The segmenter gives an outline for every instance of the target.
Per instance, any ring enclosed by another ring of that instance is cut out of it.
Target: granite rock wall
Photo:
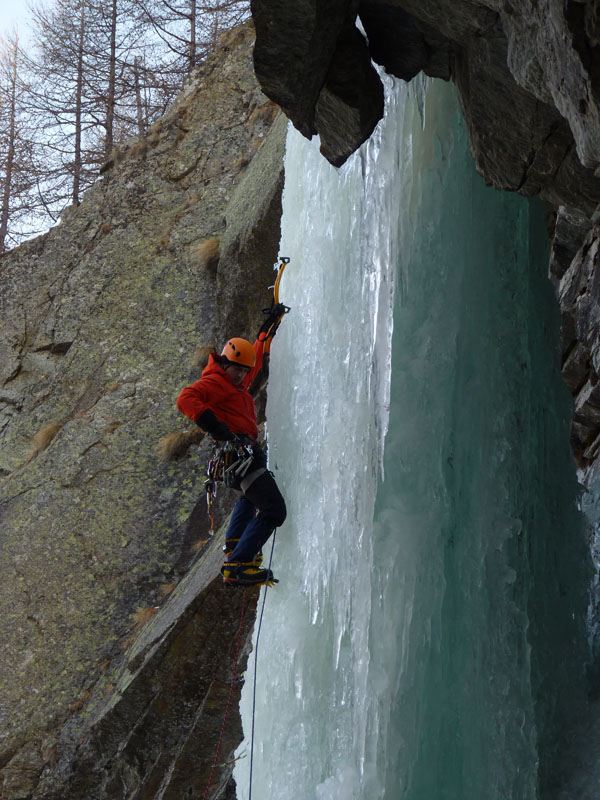
[[[240,670],[247,659],[255,598],[247,597],[247,614],[240,630],[243,595],[225,594],[219,575],[219,535],[211,538],[202,482],[211,444],[193,445],[178,461],[162,462],[154,453],[161,436],[195,427],[174,408],[179,390],[200,376],[195,351],[199,346],[220,345],[232,332],[252,338],[263,318],[260,310],[269,303],[278,246],[286,119],[261,92],[252,70],[253,26],[249,24],[222,37],[214,55],[191,77],[173,106],[143,137],[114,152],[80,206],[66,209],[58,226],[2,256],[0,263],[0,794],[3,800],[42,798],[180,797],[204,794],[208,758],[213,759],[234,662],[233,643],[240,632]],[[236,683],[219,763],[227,762],[240,737]],[[209,798],[231,794],[230,767],[218,769]],[[223,523],[234,498],[225,493],[218,498],[217,525]]]

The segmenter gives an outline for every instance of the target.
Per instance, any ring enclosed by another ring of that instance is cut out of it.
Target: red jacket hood
[[[256,341],[255,350],[257,354],[256,365],[246,376],[241,386],[235,386],[220,363],[221,357],[216,353],[210,354],[207,366],[203,370],[201,378],[193,384],[183,389],[179,396],[177,403],[179,410],[195,421],[205,410],[210,409],[220,421],[226,423],[233,433],[245,434],[255,439],[258,435],[254,402],[248,389],[262,365],[262,342]]]

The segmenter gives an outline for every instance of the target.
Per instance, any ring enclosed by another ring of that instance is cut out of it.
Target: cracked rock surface
[[[231,332],[252,338],[260,325],[277,256],[286,120],[256,84],[252,62],[253,27],[249,25],[223,36],[214,56],[195,73],[165,116],[142,138],[115,152],[79,207],[65,209],[60,226],[6,254],[0,261],[0,636],[0,796],[4,799],[122,797],[122,785],[161,786],[161,797],[184,797],[187,779],[195,792],[206,772],[196,749],[215,727],[216,699],[232,671],[232,653],[222,644],[237,633],[240,598],[224,614],[222,586],[213,584],[222,553],[213,552],[210,571],[196,579],[194,594],[180,589],[180,579],[211,547],[203,488],[209,444],[191,448],[183,459],[165,464],[154,455],[160,437],[193,426],[174,407],[179,390],[199,376],[191,358],[199,345],[220,344]],[[132,741],[151,741],[143,717],[164,728],[165,741],[160,753],[149,743],[146,763]],[[133,652],[148,625],[157,631],[165,614],[169,621],[156,636],[150,661]],[[219,259],[205,259],[201,244],[216,237],[220,242]],[[225,739],[230,751],[240,730],[236,711]],[[233,497],[219,501],[217,523],[223,522]],[[229,773],[223,772],[214,791],[225,792]],[[165,711],[168,705],[179,709],[180,725]],[[190,769],[192,741],[199,772]],[[252,628],[252,612],[241,641],[245,642]]]

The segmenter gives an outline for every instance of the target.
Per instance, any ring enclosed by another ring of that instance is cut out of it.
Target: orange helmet
[[[255,367],[256,355],[253,345],[248,341],[242,338],[233,338],[228,340],[221,353],[229,362],[242,365],[251,368]]]

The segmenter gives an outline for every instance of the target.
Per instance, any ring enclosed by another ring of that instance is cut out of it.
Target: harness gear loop
[[[222,443],[216,443],[211,457],[207,466],[207,479],[204,484],[206,489],[207,504],[209,516],[211,523],[210,533],[214,534],[215,529],[214,510],[214,504],[217,493],[217,484],[222,483],[227,487],[231,487],[245,476],[254,458],[254,450],[252,445],[234,441],[227,441]]]

